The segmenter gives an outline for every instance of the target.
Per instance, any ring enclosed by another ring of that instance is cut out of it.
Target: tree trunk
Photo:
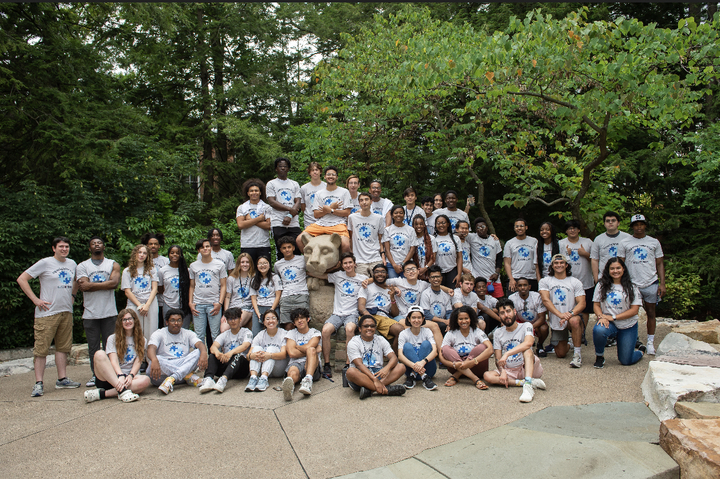
[[[476,204],[480,210],[482,216],[485,220],[490,234],[496,234],[494,226],[485,208],[484,203],[484,183],[472,169],[472,165],[468,165],[468,170],[470,174],[478,185],[478,192],[476,200]]]
[[[198,30],[198,54],[200,71],[201,89],[201,109],[203,113],[203,119],[201,127],[203,150],[201,161],[201,174],[203,182],[202,189],[204,202],[211,205],[213,201],[213,177],[214,173],[213,168],[213,152],[210,127],[211,121],[211,99],[209,93],[209,76],[204,38],[204,27],[203,12],[202,8],[198,8],[197,12]]]

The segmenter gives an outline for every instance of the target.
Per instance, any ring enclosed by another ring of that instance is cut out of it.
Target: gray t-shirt
[[[251,311],[252,309],[252,305],[250,297],[251,295],[251,290],[250,286],[251,278],[249,277],[244,278],[229,276],[228,275],[226,283],[226,291],[230,299],[229,308],[241,308],[242,310]]]
[[[297,329],[293,329],[287,332],[286,340],[292,340],[299,346],[303,346],[309,343],[311,339],[317,337],[321,337],[321,332],[313,328],[309,328],[309,330],[304,334],[300,333]],[[291,358],[292,361],[304,364],[308,358],[306,356],[302,356],[299,358]],[[311,374],[313,372],[308,372]]]
[[[501,351],[502,355],[518,346],[523,342],[527,336],[534,337],[533,327],[531,323],[516,323],[517,327],[512,331],[508,331],[505,326],[500,327],[495,330],[493,334],[493,349]],[[524,360],[522,352],[507,357],[505,368],[515,368],[524,364]]]
[[[431,286],[428,283],[422,280],[417,280],[415,285],[410,284],[406,278],[391,278],[386,281],[386,284],[390,286],[397,286],[400,291],[400,295],[396,296],[398,309],[401,316],[405,317],[410,306],[417,305],[419,306],[422,293]]]
[[[488,337],[480,328],[473,329],[471,328],[467,337],[462,334],[461,330],[451,330],[446,333],[443,339],[442,347],[449,346],[455,349],[461,357],[467,356],[472,350],[476,346],[490,340]]]
[[[332,191],[325,189],[319,191],[316,195],[314,203],[314,210],[322,210],[323,206],[328,206],[333,203],[337,202],[340,210],[350,208],[352,200],[347,189],[340,187],[338,187]],[[327,214],[315,221],[319,226],[330,227],[347,223],[346,218],[332,214]]]
[[[482,238],[475,233],[469,233],[467,240],[471,246],[471,253],[472,273],[474,277],[482,277],[489,280],[490,276],[496,273],[496,257],[502,250],[501,246],[499,241],[490,236],[486,238]]]
[[[90,292],[83,292],[84,306],[83,319],[98,319],[112,317],[118,315],[115,299],[115,293],[114,289],[109,289]],[[99,265],[95,265],[92,258],[82,262],[77,266],[76,273],[76,279],[85,278],[92,283],[103,283],[110,279],[115,263],[113,259],[104,258]]]
[[[357,213],[361,211],[361,208],[359,202],[359,194],[356,193],[356,194],[355,198],[352,198],[352,194],[351,192],[351,197],[352,205],[351,214]]]
[[[541,266],[541,277],[545,277],[548,276],[552,258],[552,243],[547,244],[543,242],[542,243],[543,251],[542,259],[543,257],[543,262]],[[566,252],[561,249],[560,252],[567,256]],[[573,274],[575,273],[573,268]]]
[[[522,277],[533,279],[536,277],[535,268],[537,261],[536,253],[537,243],[537,239],[527,235],[522,241],[515,237],[507,241],[504,248],[503,257],[507,258],[511,258],[511,272],[514,279],[518,279]]]
[[[592,300],[600,304],[603,314],[610,315],[614,314],[617,315],[625,312],[633,305],[642,306],[642,299],[638,287],[633,284],[634,296],[632,303],[629,302],[628,296],[621,285],[613,284],[611,289],[604,300],[600,302],[601,294],[601,286],[599,283],[595,288]],[[629,318],[614,321],[615,325],[618,329],[626,329],[635,325],[638,321],[638,316],[637,314]]]
[[[222,250],[216,252],[212,249],[211,254],[212,259],[219,261],[225,265],[226,271],[232,271],[235,267],[235,260],[233,254],[229,251],[225,249],[220,249]],[[200,262],[202,257],[199,252],[195,260]]]
[[[570,276],[563,279],[557,279],[553,275],[540,279],[538,291],[548,291],[552,303],[559,312],[563,313],[572,311],[576,304],[575,297],[586,296],[581,282],[576,278]],[[560,318],[548,311],[549,320],[548,321],[549,325],[552,330],[565,330],[568,326],[567,320],[562,326],[560,323]]]
[[[366,301],[366,309],[378,308],[378,314],[390,317],[391,301],[389,290],[381,287],[374,283],[370,283],[366,288],[361,288],[358,297],[363,297]]]
[[[471,252],[471,246],[470,242],[466,239],[463,243],[462,239],[459,243],[461,247],[462,251],[463,267],[467,269],[471,272],[472,271]]]
[[[466,295],[465,296],[460,288],[456,288],[454,291],[454,296],[452,297],[453,305],[461,304],[462,305],[471,307],[477,311],[478,308],[477,303],[479,302],[479,298],[475,292],[473,291]]]
[[[434,236],[435,230],[435,221],[437,217],[437,216],[434,212],[429,216],[426,215],[426,227],[427,231],[430,236]]]
[[[368,277],[361,274],[357,274],[353,277],[348,276],[345,271],[339,271],[328,275],[327,280],[335,285],[334,292],[334,303],[333,314],[339,316],[346,316],[358,313],[358,297],[362,289],[362,282]]]
[[[242,248],[250,248],[269,247],[269,242],[270,232],[256,225],[254,225],[240,230]],[[264,214],[266,219],[270,217],[271,208],[264,201],[260,200],[256,205],[247,200],[244,204],[239,205],[236,211],[236,217],[245,217],[249,215],[250,219],[255,219]]]
[[[182,328],[179,333],[174,335],[170,333],[166,326],[154,332],[151,336],[148,342],[148,346],[153,345],[157,347],[157,356],[173,358],[179,358],[184,356],[190,352],[200,340],[195,332]]]
[[[253,339],[252,332],[246,328],[240,328],[237,334],[233,334],[231,329],[225,331],[218,336],[215,340],[219,345],[219,349],[224,353],[227,353],[240,346],[246,343],[251,343]],[[241,356],[246,357],[249,350],[249,347],[241,353]]]
[[[164,304],[171,308],[181,308],[179,287],[180,287],[179,269],[173,267],[168,264],[158,271],[158,286],[163,286],[163,291],[162,295]]]
[[[583,285],[584,289],[588,289],[593,288],[594,284],[590,259],[581,256],[578,252],[581,246],[592,256],[593,241],[588,238],[580,237],[576,243],[571,243],[567,237],[559,241],[559,246],[560,252],[566,256],[571,266],[572,276],[580,280]],[[571,254],[567,255],[567,247],[569,246],[571,250]]]
[[[188,269],[190,279],[195,281],[194,293],[192,300],[194,304],[211,304],[219,302],[221,291],[221,278],[227,278],[227,271],[224,264],[217,260],[213,259],[210,263],[204,263],[201,261],[196,261],[191,264]]]
[[[413,335],[411,328],[407,328],[400,333],[398,337],[398,350],[402,351],[405,344],[408,343],[417,351],[423,342],[427,341],[431,344],[436,344],[432,332],[429,328],[421,327],[418,335]]]
[[[421,296],[420,307],[424,310],[426,319],[431,319],[434,317],[445,319],[447,313],[452,310],[452,298],[445,292],[443,290],[435,291],[431,287],[424,290]]]
[[[137,276],[132,278],[128,267],[123,270],[121,284],[121,289],[124,290],[129,288],[139,302],[143,304],[147,302],[152,291],[152,282],[158,282],[157,270],[153,267],[152,271],[148,274],[145,273],[143,265],[137,268]],[[128,298],[127,307],[131,307],[133,304]]]
[[[625,258],[625,262],[633,284],[642,289],[652,285],[658,279],[656,259],[663,257],[662,247],[657,239],[646,235],[644,238],[636,238],[632,236],[623,240],[620,246],[620,251],[618,255]]]
[[[279,349],[282,349],[286,344],[287,331],[279,328],[274,336],[268,334],[267,330],[263,330],[255,336],[252,342],[252,347],[253,351],[263,350],[264,351],[270,346],[275,346]]]
[[[258,290],[256,290],[251,287],[250,292],[250,296],[256,296],[256,299],[258,306],[272,306],[275,300],[276,295],[276,291],[281,291],[282,289],[279,278],[277,274],[272,274],[271,281],[263,280],[260,284]]]
[[[350,367],[356,367],[353,361],[356,359],[362,359],[362,364],[369,368],[383,368],[384,358],[393,352],[393,351],[388,341],[380,335],[375,334],[373,340],[369,342],[364,341],[360,335],[355,336],[347,343],[347,355],[350,362]]]
[[[445,215],[449,218],[452,228],[452,232],[455,232],[458,221],[463,220],[469,223],[469,216],[462,210],[456,208],[455,211],[452,211],[447,208],[440,208],[442,209],[435,210],[434,213],[436,217],[440,215]]]
[[[25,271],[33,278],[38,278],[40,282],[40,300],[50,302],[48,310],[41,310],[35,307],[35,318],[48,317],[63,312],[73,312],[73,302],[72,291],[77,265],[72,259],[66,258],[64,262],[59,261],[52,256],[41,259]]]
[[[295,198],[301,198],[300,185],[295,181],[290,179],[282,180],[275,178],[267,183],[266,188],[266,197],[274,197],[277,202],[285,206],[293,208]],[[271,227],[283,227],[288,228],[299,227],[299,222],[298,215],[294,216],[287,226],[283,225],[283,221],[287,213],[286,211],[271,209]]]
[[[376,202],[371,202],[371,210],[373,214],[380,215],[384,219],[387,213],[392,209],[393,205],[392,201],[388,199],[384,198],[380,198],[380,200]]]
[[[528,298],[524,299],[520,297],[520,293],[516,292],[510,295],[508,299],[513,301],[518,316],[524,321],[531,322],[535,320],[539,314],[547,311],[542,301],[542,299],[539,293],[533,291],[529,291]]]
[[[158,276],[161,269],[166,266],[169,265],[170,261],[167,257],[158,254],[158,257],[153,259],[153,265],[158,273]],[[163,307],[164,305],[164,301],[162,295],[157,295],[158,306]],[[158,281],[158,287],[160,284]]]
[[[407,206],[403,206],[404,214],[404,224],[408,226],[412,227],[412,222],[415,216],[421,215],[420,216],[427,221],[426,215],[424,211],[420,206],[417,205],[409,210]]]
[[[416,241],[418,258],[419,260],[418,267],[422,268],[426,266],[426,250],[425,237],[416,237]],[[437,242],[434,236],[429,236],[432,250],[432,253],[437,253]]]
[[[385,237],[386,233],[384,218],[378,215],[371,214],[365,218],[361,213],[353,213],[348,218],[347,226],[349,231],[352,231],[352,248],[355,255],[357,263],[373,263],[382,261],[380,250],[381,241],[386,241]]]
[[[303,255],[295,255],[289,262],[283,258],[277,261],[274,267],[274,271],[278,275],[284,296],[303,295],[310,294],[307,288],[305,259]]]
[[[131,372],[134,362],[137,356],[137,354],[134,343],[134,340],[132,336],[126,336],[126,351],[119,353],[117,352],[116,343],[116,334],[111,334],[107,340],[105,351],[108,355],[114,352],[118,357],[118,362],[122,373],[127,374]]]
[[[447,235],[443,236],[437,235],[436,237],[437,247],[436,260],[435,264],[440,267],[443,273],[447,273],[457,266],[457,256],[458,248],[461,248],[460,239],[455,235]]]
[[[316,219],[313,214],[314,208],[314,201],[317,193],[326,188],[326,183],[322,180],[319,185],[315,186],[309,182],[301,186],[300,190],[301,196],[301,204],[305,204],[304,223],[305,228],[311,224],[315,223]]]
[[[390,247],[390,252],[396,264],[402,264],[413,246],[416,246],[417,236],[413,228],[403,224],[403,226],[399,227],[394,224],[392,224],[386,228],[386,234]]]
[[[496,308],[497,303],[497,299],[487,294],[482,298],[481,299],[478,295],[478,301],[486,307],[492,310]]]
[[[631,237],[628,233],[620,231],[614,236],[608,236],[607,233],[603,233],[595,237],[591,254],[591,259],[598,260],[598,273],[601,275],[608,260],[613,257],[622,256],[618,254],[621,242],[625,239]]]

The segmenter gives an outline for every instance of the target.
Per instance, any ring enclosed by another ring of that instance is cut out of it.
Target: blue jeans
[[[402,273],[398,274],[390,262],[387,262],[386,265],[388,271],[388,275],[387,277],[388,279],[395,278],[404,278],[404,274]]]
[[[613,334],[617,334],[617,352],[619,361],[623,365],[631,365],[637,363],[643,356],[643,352],[635,350],[635,346],[638,336],[638,323],[631,327],[626,329],[618,329],[614,322],[610,322],[607,328],[597,323],[593,329],[593,340],[597,356],[604,356],[604,351],[607,338]]]
[[[413,362],[417,362],[423,359],[432,352],[432,346],[429,341],[425,340],[421,344],[417,351],[410,343],[405,343],[403,347],[403,353],[406,358]],[[428,362],[425,367],[427,376],[431,378],[435,375],[437,368],[437,364],[435,360]],[[406,365],[406,376],[408,377],[415,371]]]
[[[222,308],[220,308],[217,314],[211,316],[210,312],[213,308],[213,304],[197,304],[196,309],[200,314],[194,318],[194,322],[195,332],[200,340],[204,342],[206,331],[206,324],[209,323],[211,331],[212,340],[214,341],[220,334],[220,327],[222,315]]]
[[[260,319],[253,309],[252,324],[252,333],[254,337],[262,331],[263,327],[262,322],[261,324]],[[258,305],[258,309],[261,315],[267,310],[271,309],[271,306],[264,306]]]

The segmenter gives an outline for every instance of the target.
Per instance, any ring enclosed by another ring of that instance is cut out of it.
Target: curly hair
[[[133,309],[128,308],[120,311],[117,318],[115,326],[115,343],[119,358],[122,358],[127,348],[127,343],[125,331],[123,327],[123,319],[125,315],[130,314],[133,318],[133,330],[132,335],[136,352],[137,358],[140,362],[143,362],[145,355],[145,339],[143,333],[142,326],[137,314]]]
[[[259,188],[260,192],[260,199],[264,201],[266,197],[265,183],[258,178],[250,178],[243,183],[241,189],[245,198],[249,198],[248,192],[250,188],[254,186]]]
[[[628,298],[629,304],[632,304],[634,297],[634,290],[627,267],[622,259],[618,257],[613,257],[608,260],[598,281],[600,285],[600,302],[604,301],[607,297],[607,293],[611,290],[614,282],[609,272],[610,267],[612,264],[619,263],[623,269],[623,273],[620,279],[620,283],[627,298]]]
[[[153,267],[153,260],[147,249],[147,246],[142,244],[137,244],[133,249],[131,253],[128,265],[128,268],[131,278],[137,277],[138,267],[143,267],[143,276],[151,276]],[[146,257],[145,261],[141,265],[138,261],[137,256],[140,248],[146,248]]]
[[[465,305],[460,307],[453,310],[449,319],[449,325],[448,327],[451,331],[460,329],[458,324],[459,314],[462,313],[468,313],[470,320],[470,329],[477,329],[478,325],[478,318],[477,314],[473,308]]]

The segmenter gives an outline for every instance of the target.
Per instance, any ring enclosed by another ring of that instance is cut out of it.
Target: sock
[[[312,375],[308,374],[306,374],[305,378],[310,380],[311,382],[313,379]]]
[[[514,381],[514,385],[517,386],[522,386],[524,384],[524,380],[517,379],[515,380]]]
[[[61,382],[67,378],[65,377],[61,378],[59,378],[58,381]]]
[[[532,384],[532,378],[530,377],[525,377],[525,380],[524,380],[526,384]]]
[[[327,363],[324,363],[324,367],[328,367],[328,368],[330,367],[330,363],[329,362],[325,362]]]
[[[604,353],[602,354],[597,354],[596,352],[596,357],[604,357]]]
[[[426,380],[424,379],[428,376],[427,375],[425,372],[421,377],[422,380]]]
[[[43,381],[36,381],[35,385],[36,384],[38,384],[43,385]]]
[[[101,400],[106,399],[106,393],[105,389],[99,388],[99,397]]]
[[[251,379],[253,378],[257,379],[257,375],[253,375],[252,374]]]
[[[647,337],[647,341],[648,345],[653,345],[654,341],[654,335],[648,335]]]
[[[581,353],[581,347],[574,347],[574,353],[580,355]]]

